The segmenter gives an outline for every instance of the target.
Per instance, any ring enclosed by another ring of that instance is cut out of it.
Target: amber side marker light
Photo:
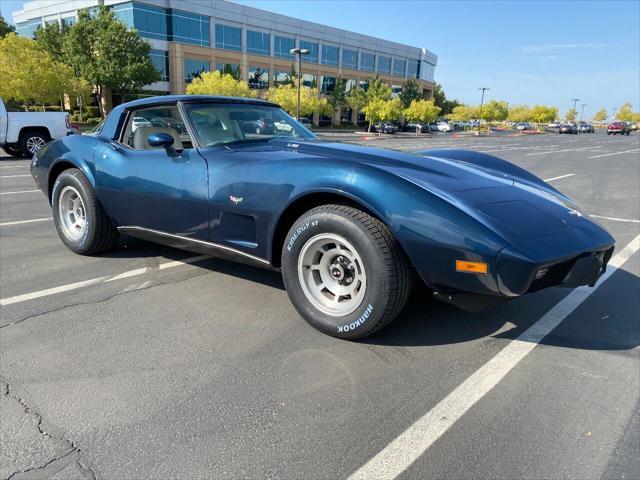
[[[460,260],[456,260],[456,271],[465,273],[484,274],[488,274],[488,264],[484,262],[473,262]]]

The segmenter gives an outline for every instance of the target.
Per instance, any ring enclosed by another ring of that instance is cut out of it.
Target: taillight
[[[70,119],[69,115],[66,115],[65,118],[65,124],[67,128],[71,128]]]

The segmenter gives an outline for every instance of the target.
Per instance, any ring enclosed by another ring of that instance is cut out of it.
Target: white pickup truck
[[[65,112],[8,112],[2,98],[0,98],[0,146],[8,153],[13,156],[24,156],[30,159],[37,150],[53,139],[57,139],[77,132],[70,124],[69,115]]]

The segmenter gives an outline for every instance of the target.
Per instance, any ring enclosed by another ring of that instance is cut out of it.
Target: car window
[[[153,147],[148,144],[148,136],[154,133],[165,133],[174,137],[174,146],[177,150],[193,148],[193,144],[177,106],[173,105],[162,106],[135,110],[131,112],[121,138],[121,142],[131,148],[138,150],[145,150],[159,148],[163,147]]]
[[[195,132],[198,142],[202,146],[228,145],[234,143],[246,143],[270,140],[274,138],[316,138],[314,134],[295,120],[280,108],[266,105],[248,104],[200,103],[190,104],[186,103],[185,109]]]

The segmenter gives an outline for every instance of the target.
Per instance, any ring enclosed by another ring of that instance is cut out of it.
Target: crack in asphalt
[[[37,427],[40,434],[55,441],[61,441],[68,444],[68,450],[62,454],[48,461],[44,465],[15,472],[8,476],[6,480],[17,480],[24,474],[36,472],[45,470],[52,465],[63,460],[71,455],[76,455],[75,460],[81,472],[91,480],[96,480],[96,475],[92,468],[85,463],[83,464],[81,458],[84,454],[82,451],[73,441],[62,436],[56,436],[51,433],[43,429],[43,416],[38,412],[28,405],[24,399],[11,393],[11,388],[9,382],[5,380],[1,380],[3,384],[3,395],[18,402],[22,407],[26,414],[35,416],[38,422]],[[57,471],[59,471],[66,467],[70,462],[63,464]]]
[[[114,298],[124,294],[142,291],[161,286],[178,284],[217,271],[215,270],[207,269],[207,271],[191,276],[179,280],[148,284],[146,284],[152,280],[148,280],[138,287],[134,288],[130,288],[120,291],[101,299],[85,302],[72,303],[64,305],[42,312],[27,316],[12,322],[5,325],[1,325],[0,329],[2,329],[19,324],[25,321],[73,307],[80,306],[95,305],[106,302]]]

